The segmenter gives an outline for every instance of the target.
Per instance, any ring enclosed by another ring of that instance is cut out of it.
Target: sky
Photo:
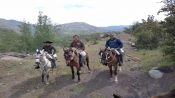
[[[47,15],[51,20],[53,24],[60,24],[74,22],[85,22],[91,25],[98,26],[102,26],[123,25],[131,25],[136,22],[142,20],[140,19],[145,19],[150,15],[154,15],[156,20],[162,20],[165,18],[164,14],[156,15],[159,10],[163,5],[163,4],[159,2],[162,0],[0,0],[0,18],[7,19],[9,20],[12,19],[20,21],[26,21],[34,24],[37,23],[37,19],[39,14],[39,10],[43,12],[43,15]]]

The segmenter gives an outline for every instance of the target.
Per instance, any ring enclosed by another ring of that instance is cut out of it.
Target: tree
[[[161,32],[162,32],[160,28],[161,24],[160,26],[159,22],[154,20],[154,16],[152,15],[148,15],[148,18],[146,20],[144,19],[143,18],[141,23],[136,22],[134,25],[127,29],[125,29],[125,32],[132,32],[130,33],[136,37],[136,44],[137,48],[144,49],[153,49],[158,47],[159,45],[159,44],[161,37]]]
[[[165,4],[164,5],[160,10],[158,13],[162,13],[163,12],[167,13],[166,16],[168,17],[166,17],[164,22],[162,22],[163,26],[165,29],[164,29],[166,37],[164,45],[164,49],[163,49],[165,53],[165,54],[170,55],[173,59],[174,61],[175,59],[175,0],[164,0],[161,2]]]
[[[20,38],[19,33],[18,35],[15,31],[5,28],[0,28],[0,35],[1,33],[0,40],[0,51],[2,52],[6,52],[15,51],[20,52],[21,48],[20,47],[20,39],[19,41]]]
[[[48,16],[44,15],[42,15],[42,12],[39,12],[38,21],[35,27],[36,31],[35,32],[35,36],[34,34],[36,47],[37,48],[42,46],[42,42],[48,40],[54,41],[55,39],[54,27],[53,26],[51,23],[50,18],[49,20]]]
[[[21,37],[20,35],[21,41],[21,47],[22,51],[27,52],[29,52],[33,50],[33,36],[32,35],[30,26],[31,26],[28,22],[27,24],[25,20],[19,27],[20,27]]]

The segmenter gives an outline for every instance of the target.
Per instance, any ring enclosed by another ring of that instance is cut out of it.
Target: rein
[[[110,64],[108,63],[114,62],[112,61],[116,58],[114,56],[110,61],[106,62],[106,63]],[[111,57],[111,56],[110,55],[110,57]]]

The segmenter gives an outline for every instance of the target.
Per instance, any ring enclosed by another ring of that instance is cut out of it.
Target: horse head
[[[99,55],[102,57],[100,58],[106,62],[108,62],[112,60],[116,55],[115,49],[111,49],[105,48],[107,49],[100,49]]]
[[[64,57],[67,63],[70,63],[73,59],[76,53],[76,50],[73,48],[63,48],[64,53]]]

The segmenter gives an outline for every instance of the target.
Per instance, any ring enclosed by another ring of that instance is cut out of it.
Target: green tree
[[[138,23],[138,22],[134,24],[134,25],[129,28],[125,29],[125,32],[129,32],[136,37],[136,44],[137,48],[144,49],[153,49],[158,47],[161,39],[161,34],[162,30],[160,29],[160,25],[161,26],[159,22],[154,20],[154,16],[152,15],[148,15],[148,18],[146,20],[144,19],[143,18],[141,23]]]
[[[15,31],[4,28],[0,28],[0,35],[1,33],[0,40],[0,51],[2,52],[6,52],[15,51],[20,52],[21,48],[20,47],[20,37]]]
[[[165,40],[164,47],[163,51],[164,49],[165,54],[172,56],[173,60],[175,60],[175,0],[164,0],[161,2],[165,4],[164,5],[160,10],[158,13],[160,13],[165,12],[167,17],[166,17],[164,22],[162,22],[164,28],[165,34],[166,32],[165,36]]]
[[[28,22],[27,24],[25,21],[18,27],[20,27],[21,37],[21,47],[22,51],[27,52],[29,52],[33,50],[34,49],[33,44],[33,37],[31,31],[31,26]]]
[[[48,40],[54,41],[55,39],[56,33],[55,35],[54,28],[54,27],[51,22],[47,15],[42,15],[42,12],[39,12],[38,21],[35,27],[36,31],[35,32],[34,38],[35,36],[35,42],[36,48],[41,47],[42,46],[42,42]]]

